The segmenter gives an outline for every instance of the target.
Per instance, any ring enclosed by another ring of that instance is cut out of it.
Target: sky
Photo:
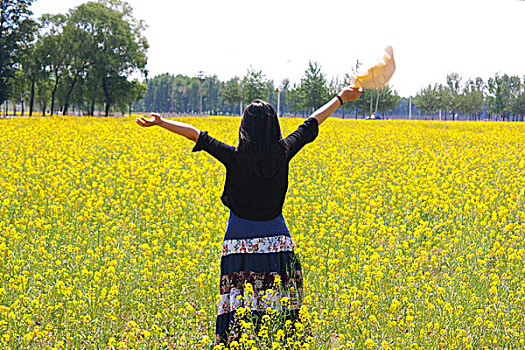
[[[523,20],[525,16],[525,0],[375,0],[347,1],[273,0],[259,1],[237,0],[126,0],[134,9],[135,18],[144,20],[148,26],[145,35],[149,43],[147,68],[151,77],[164,72],[196,76],[200,70],[206,75],[216,75],[222,80],[244,76],[249,68],[260,70],[278,86],[285,77],[294,83],[299,82],[311,60],[319,63],[328,80],[351,73],[358,59],[364,68],[376,64],[380,59],[386,46],[393,46],[397,69],[390,84],[402,97],[413,96],[424,87],[436,83],[445,83],[447,74],[457,71],[464,79],[482,77],[485,81],[497,73],[525,76],[525,53]],[[64,13],[86,0],[36,0],[31,7],[36,17],[44,13]]]

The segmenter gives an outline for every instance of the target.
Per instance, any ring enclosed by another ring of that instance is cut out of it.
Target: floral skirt
[[[238,218],[231,211],[222,248],[221,261],[220,296],[216,326],[216,342],[226,342],[239,338],[242,331],[235,325],[237,310],[243,308],[242,315],[247,308],[252,314],[260,317],[271,310],[278,310],[285,315],[287,319],[296,319],[303,300],[303,279],[300,261],[295,253],[295,246],[284,220],[282,214],[276,218],[268,221],[254,221]]]

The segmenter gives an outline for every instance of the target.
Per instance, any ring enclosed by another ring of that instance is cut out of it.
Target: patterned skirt
[[[268,221],[254,221],[238,218],[231,211],[222,248],[221,261],[220,296],[216,326],[216,343],[239,339],[242,331],[237,324],[236,311],[240,308],[251,310],[251,315],[255,315],[258,320],[266,313],[271,310],[276,310],[287,319],[296,319],[303,300],[303,279],[300,261],[295,253],[295,246],[282,215]]]

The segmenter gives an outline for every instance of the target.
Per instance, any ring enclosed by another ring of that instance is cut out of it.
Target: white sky
[[[195,76],[201,69],[207,75],[216,74],[222,80],[245,75],[249,66],[261,71],[278,84],[287,76],[292,82],[299,82],[310,60],[318,61],[328,78],[351,73],[357,59],[372,66],[380,58],[386,45],[393,45],[397,68],[390,84],[403,96],[413,95],[430,83],[445,83],[447,73],[458,72],[465,79],[481,76],[484,80],[498,72],[523,76],[525,72],[525,54],[524,35],[525,1],[513,0],[348,0],[344,1],[318,0],[269,0],[263,1],[233,0],[128,0],[134,10],[135,17],[144,20],[149,26],[145,34],[149,42],[148,67],[150,77],[165,72]],[[86,0],[37,0],[31,8],[37,17],[44,13],[64,13]]]

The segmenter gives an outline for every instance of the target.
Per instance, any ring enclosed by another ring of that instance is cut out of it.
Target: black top
[[[201,131],[200,135],[192,152],[204,150],[226,166],[226,178],[223,193],[221,197],[223,204],[239,217],[250,220],[261,221],[271,220],[281,214],[288,185],[289,162],[305,144],[313,141],[318,136],[318,121],[314,118],[309,118],[292,133],[282,141],[285,147],[287,156],[285,166],[272,178],[256,177],[253,172],[237,165],[238,154],[236,148],[228,145],[208,135],[207,131]]]

